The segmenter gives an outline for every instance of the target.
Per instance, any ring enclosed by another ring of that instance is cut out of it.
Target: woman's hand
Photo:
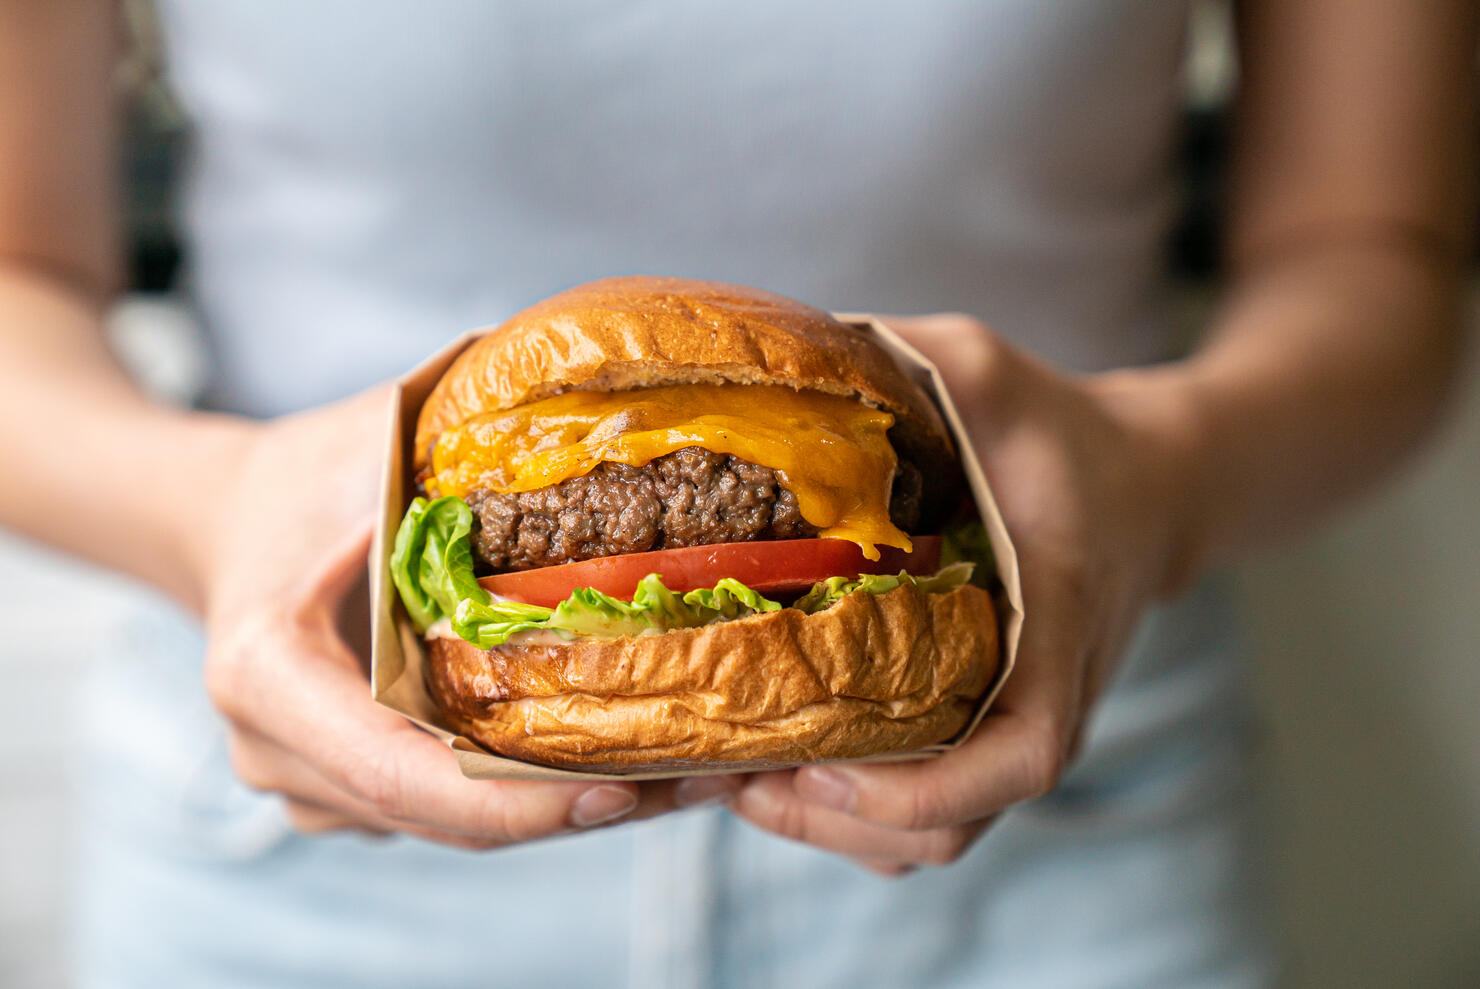
[[[1182,579],[1182,496],[1189,420],[1161,376],[1126,372],[1085,379],[1066,378],[1013,349],[969,316],[937,315],[889,322],[940,367],[987,473],[1020,557],[1026,616],[1016,668],[983,723],[967,743],[935,760],[908,764],[819,766],[757,776],[740,792],[735,811],[766,830],[842,854],[889,875],[917,864],[944,864],[958,858],[1001,810],[1051,790],[1077,746],[1090,707],[1101,692],[1141,612],[1156,595]]]
[[[248,786],[283,795],[292,824],[306,833],[342,829],[409,833],[446,844],[479,848],[494,847],[652,813],[673,805],[673,788],[616,783],[496,782],[465,779],[448,747],[372,700],[360,658],[339,631],[340,617],[365,570],[390,393],[382,387],[329,407],[248,428],[232,470],[217,480],[213,524],[194,555],[200,558],[209,645],[204,678],[214,704],[228,720],[233,765]]]

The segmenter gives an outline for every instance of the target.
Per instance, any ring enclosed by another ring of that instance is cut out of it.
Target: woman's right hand
[[[626,783],[475,781],[463,777],[448,746],[372,700],[362,662],[338,629],[340,614],[365,570],[390,398],[388,389],[378,388],[337,404],[244,429],[233,468],[213,482],[213,521],[192,554],[199,562],[209,644],[204,673],[209,696],[228,722],[232,762],[239,777],[252,788],[282,794],[292,825],[305,832],[351,829],[385,833],[404,832],[451,845],[486,849],[655,813],[674,805],[674,788]]]

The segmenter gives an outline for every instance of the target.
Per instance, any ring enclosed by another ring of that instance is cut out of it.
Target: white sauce
[[[541,646],[570,644],[571,639],[549,630],[537,629],[518,632],[511,635],[506,645],[515,646]],[[446,639],[460,639],[453,630],[449,617],[443,617],[429,626],[424,633],[424,638],[428,640],[441,638]]]
[[[429,639],[445,638],[449,639],[458,638],[454,632],[449,618],[443,617],[431,624],[424,632],[424,638]]]

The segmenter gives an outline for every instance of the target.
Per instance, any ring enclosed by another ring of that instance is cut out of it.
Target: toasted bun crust
[[[825,611],[809,616],[793,608],[700,628],[617,640],[582,640],[559,646],[500,647],[486,652],[457,638],[428,641],[430,691],[453,729],[501,755],[563,768],[613,772],[723,765],[742,771],[911,750],[951,739],[966,726],[1000,663],[997,623],[990,594],[969,584],[944,594],[925,594],[908,585],[878,596],[856,592]]]
[[[896,414],[895,444],[928,464],[931,455],[952,451],[949,433],[932,402],[873,341],[817,309],[759,289],[707,281],[641,276],[611,278],[580,285],[529,307],[477,341],[457,358],[423,405],[417,427],[412,461],[418,470],[426,466],[430,445],[443,433],[479,413],[504,410],[577,387],[614,391],[681,383],[738,383],[780,385],[854,396]]]

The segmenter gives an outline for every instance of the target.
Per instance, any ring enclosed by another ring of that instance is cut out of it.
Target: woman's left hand
[[[763,829],[847,856],[883,874],[899,874],[918,864],[942,865],[958,859],[1003,809],[1052,790],[1079,743],[1089,713],[1143,611],[1154,598],[1181,583],[1189,569],[1184,540],[1194,433],[1172,373],[1129,371],[1083,378],[1067,377],[1020,353],[970,317],[951,314],[888,321],[940,367],[983,465],[1020,558],[1026,618],[1015,670],[980,727],[964,745],[931,761],[900,764],[840,764],[756,775],[735,799],[734,810]]]

